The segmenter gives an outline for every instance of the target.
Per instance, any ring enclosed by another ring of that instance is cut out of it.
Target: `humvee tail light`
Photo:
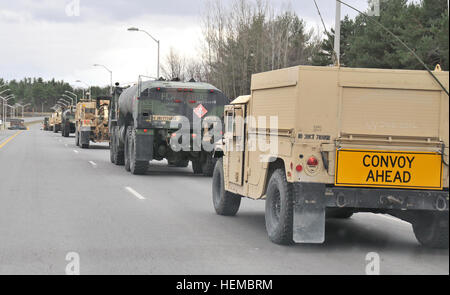
[[[191,100],[190,99],[189,103],[193,104],[197,102],[195,100]]]
[[[298,165],[297,164],[296,169],[297,172],[301,172],[303,170],[303,166],[302,165]]]
[[[317,158],[314,157],[310,157],[307,162],[307,165],[310,166],[318,166],[319,163],[318,162]]]
[[[178,99],[177,99],[173,102],[177,103],[181,103],[182,101]]]

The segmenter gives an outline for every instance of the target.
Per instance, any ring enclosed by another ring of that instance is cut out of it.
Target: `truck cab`
[[[238,213],[241,197],[266,201],[266,227],[270,240],[278,244],[303,243],[323,243],[325,239],[325,217],[348,218],[358,211],[389,214],[411,223],[419,243],[432,247],[448,247],[448,151],[448,96],[426,71],[391,70],[301,66],[253,75],[250,96],[240,96],[225,108],[225,135],[215,154],[219,159],[213,174],[213,202],[216,212],[221,215],[234,215]],[[448,90],[448,72],[432,72]]]

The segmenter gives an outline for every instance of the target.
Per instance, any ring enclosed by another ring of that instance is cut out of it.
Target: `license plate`
[[[442,171],[443,167],[442,162],[442,156],[437,153],[415,152],[378,151],[341,149],[343,150],[337,150],[336,158],[335,186],[373,187],[423,189],[442,189]]]

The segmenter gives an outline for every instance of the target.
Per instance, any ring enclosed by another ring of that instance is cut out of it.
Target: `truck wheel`
[[[181,168],[186,168],[189,164],[189,160],[179,160],[171,163],[169,163],[169,166],[173,166]]]
[[[89,149],[90,145],[91,144],[87,143],[85,144],[81,144],[81,148],[84,149]]]
[[[192,162],[192,166],[194,174],[202,174],[203,172],[202,168],[202,164],[200,160],[199,159],[197,160],[198,159],[190,161]]]
[[[225,190],[224,179],[223,164],[223,160],[219,159],[216,164],[213,174],[213,188],[212,192],[213,196],[213,202],[215,210],[218,215],[229,216],[235,216],[239,209],[241,201],[241,197],[240,196]]]
[[[132,174],[137,175],[142,175],[146,174],[149,165],[149,161],[140,161],[136,160],[136,131],[133,129],[129,140],[130,142],[129,148],[130,152],[130,170]]]
[[[448,213],[444,214],[431,212],[421,212],[414,218],[412,223],[413,227],[414,233],[418,241],[424,246],[432,248],[447,249],[449,248],[449,217]]]
[[[284,170],[280,169],[276,169],[273,173],[269,181],[266,194],[265,215],[266,230],[271,241],[277,244],[284,245],[288,245],[293,243],[293,201],[294,197],[292,184],[287,182]]]
[[[57,133],[57,129],[55,124],[53,127],[53,133]]]
[[[78,129],[77,131],[76,129],[75,136],[75,140],[76,146],[80,146],[79,135]]]
[[[207,153],[205,161],[202,164],[202,172],[205,176],[210,177],[213,175],[214,170],[217,159],[212,157],[212,155]]]
[[[113,157],[112,161],[115,165],[120,166],[124,165],[124,152],[119,151],[118,144],[118,140],[115,135],[112,135],[111,139],[112,139],[110,150],[112,154],[111,157]]]
[[[132,131],[130,127],[128,127],[127,130],[126,137],[125,135],[124,153],[124,162],[125,170],[129,172],[130,172],[130,147],[131,139],[130,141],[131,135],[131,131]]]
[[[110,160],[112,164],[115,164],[115,159],[116,157],[115,152],[116,154],[115,149],[115,145],[114,138],[113,134],[110,139],[109,147],[110,151]]]

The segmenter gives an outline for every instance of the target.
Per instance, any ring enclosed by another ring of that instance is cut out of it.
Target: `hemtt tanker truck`
[[[202,124],[213,118],[219,118],[223,116],[224,107],[230,100],[219,90],[210,84],[193,82],[144,81],[127,89],[116,87],[110,110],[110,124],[111,140],[110,144],[111,162],[117,165],[125,165],[126,170],[136,174],[145,174],[149,166],[149,161],[167,159],[170,166],[187,167],[190,160],[195,174],[203,174],[211,177],[215,162],[212,156],[212,150],[208,151],[204,149],[202,143],[199,149],[193,148],[194,142],[188,142],[188,147],[181,150],[174,149],[170,140],[179,132],[179,127],[173,128],[173,121],[181,117],[186,118],[192,128],[194,119]],[[195,133],[193,128],[183,131],[190,141],[192,138],[204,140],[204,132]]]
[[[237,98],[225,111],[225,132],[222,146],[218,146],[214,156],[219,157],[213,176],[213,205],[218,214],[231,216],[238,212],[242,197],[265,200],[266,230],[271,241],[278,244],[303,243],[323,243],[325,239],[325,217],[350,218],[356,211],[388,214],[411,223],[416,237],[422,245],[448,249],[449,237],[449,99],[447,92],[449,85],[449,73],[438,71],[431,72],[421,71],[341,68],[337,67],[311,67],[301,66],[253,75],[251,83],[251,95]],[[270,117],[278,118],[277,124],[268,124]],[[260,147],[259,142],[270,143],[271,148]],[[441,86],[430,74],[440,81]],[[267,137],[260,141],[260,136]]]

